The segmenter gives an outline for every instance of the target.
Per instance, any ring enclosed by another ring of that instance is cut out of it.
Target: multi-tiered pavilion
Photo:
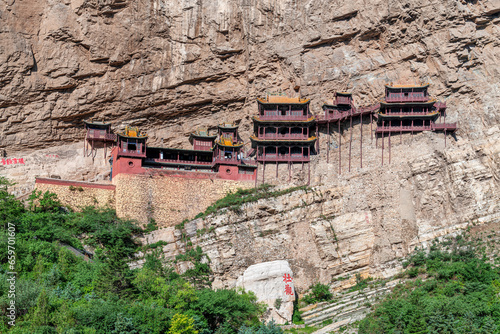
[[[390,84],[385,86],[385,94],[384,98],[380,103],[380,108],[377,114],[377,128],[375,132],[378,140],[380,134],[382,137],[382,149],[384,149],[384,136],[388,134],[389,152],[389,163],[390,157],[391,134],[412,133],[426,131],[444,131],[446,145],[446,133],[456,131],[457,127],[457,123],[446,123],[446,103],[440,102],[430,96],[428,92],[429,84],[411,85],[404,85]],[[445,118],[443,123],[436,123],[437,119]],[[382,156],[382,165],[383,163],[383,154]]]
[[[252,144],[252,148],[256,150],[256,160],[262,163],[264,172],[266,163],[276,163],[277,168],[279,163],[288,163],[289,167],[291,163],[300,163],[309,162],[311,154],[315,153],[314,149],[314,145],[317,139],[315,134],[316,124],[316,117],[310,112],[310,100],[296,97],[288,97],[280,94],[278,95],[269,95],[264,99],[258,99],[258,116],[253,117],[254,127],[254,134],[251,138]]]

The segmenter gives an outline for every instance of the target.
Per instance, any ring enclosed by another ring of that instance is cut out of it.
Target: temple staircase
[[[333,332],[354,322],[363,319],[371,310],[371,305],[375,304],[381,301],[387,293],[391,292],[394,287],[401,281],[394,280],[384,284],[376,283],[370,283],[367,288],[358,291],[350,292],[338,295],[336,302],[324,302],[316,304],[313,308],[309,307],[302,308],[301,311],[304,311],[301,316],[307,326],[315,326],[323,324],[326,321],[332,320],[334,322],[312,333],[319,334],[324,334]]]

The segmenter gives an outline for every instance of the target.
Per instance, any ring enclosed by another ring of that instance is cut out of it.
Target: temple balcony
[[[205,161],[188,160],[178,159],[147,159],[146,162],[151,162],[167,164],[180,164],[184,165],[203,166],[211,166],[213,162]]]
[[[119,149],[117,155],[120,156],[132,157],[145,158],[147,153],[139,151],[123,150]]]
[[[257,138],[263,140],[308,140],[309,138],[307,134],[293,133],[279,134],[271,133],[268,133],[264,134],[259,134]]]
[[[256,165],[256,161],[252,159],[243,158],[239,159],[237,157],[233,158],[226,158],[216,157],[214,160],[213,165],[219,164],[230,165],[247,165],[254,166]]]
[[[379,113],[379,116],[387,117],[394,116],[410,116],[429,117],[436,116],[440,113],[437,111],[420,111],[414,112],[416,111],[408,112],[402,112],[399,111],[395,112],[391,112]]]
[[[411,93],[408,95],[391,93],[389,96],[386,96],[385,101],[389,103],[408,102],[425,102],[429,101],[430,97],[429,96],[415,95],[411,95]]]
[[[87,132],[87,140],[102,141],[116,141],[117,136],[116,134],[106,133],[105,131],[89,129]]]
[[[302,154],[290,154],[292,155],[286,154],[283,155],[279,154],[267,154],[265,155],[258,155],[257,157],[257,161],[262,162],[309,162],[310,160],[311,159],[307,156],[303,156]]]
[[[413,131],[414,132],[425,131],[429,131],[433,130],[431,125],[427,125],[423,126],[377,126],[376,133],[382,133],[397,132],[395,133],[402,132],[409,132]]]
[[[446,102],[437,101],[434,105],[437,110],[441,110],[446,109]]]
[[[282,113],[276,110],[270,111],[265,110],[263,115],[259,115],[258,117],[260,120],[267,121],[287,121],[285,120],[294,121],[306,121],[313,116],[309,114],[304,115],[302,110],[296,111],[290,110],[292,111],[288,111],[284,114],[280,114]]]
[[[354,117],[362,115],[368,115],[373,113],[380,108],[380,104],[375,104],[370,106],[357,108],[353,108],[349,110],[342,111],[325,108],[325,115],[318,116],[318,122],[323,123],[330,121],[336,121],[343,120],[349,117]]]
[[[432,130],[435,131],[444,131],[444,130],[452,132],[457,130],[457,123],[455,122],[453,123],[436,123],[432,125]]]

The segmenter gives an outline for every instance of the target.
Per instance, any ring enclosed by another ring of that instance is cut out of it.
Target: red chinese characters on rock
[[[4,157],[1,161],[2,165],[12,165],[21,164],[25,164],[24,158],[12,158],[4,159]]]
[[[288,284],[285,285],[285,295],[293,295],[293,291],[291,286],[288,283],[292,282],[293,278],[289,275],[291,274],[284,274],[283,277],[283,281]]]
[[[52,154],[48,155],[50,154],[46,154],[46,157],[53,158],[59,158],[59,155],[55,154],[57,155]]]

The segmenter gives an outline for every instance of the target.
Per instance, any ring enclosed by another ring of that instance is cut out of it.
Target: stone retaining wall
[[[57,180],[59,179],[54,179],[36,178],[36,190],[39,190],[43,192],[49,191],[55,193],[62,204],[77,210],[86,206],[96,206],[103,207],[108,206],[114,208],[115,206],[115,186],[111,184],[101,184],[84,182]]]
[[[160,227],[167,227],[176,225],[186,219],[192,219],[199,213],[203,211],[217,200],[224,197],[230,191],[235,191],[239,188],[249,188],[254,186],[254,182],[239,182],[219,179],[214,177],[205,176],[201,173],[186,175],[180,173],[173,175],[139,175],[119,174],[112,180],[116,187],[116,210],[119,217],[133,219],[143,224],[148,223],[152,217]]]

